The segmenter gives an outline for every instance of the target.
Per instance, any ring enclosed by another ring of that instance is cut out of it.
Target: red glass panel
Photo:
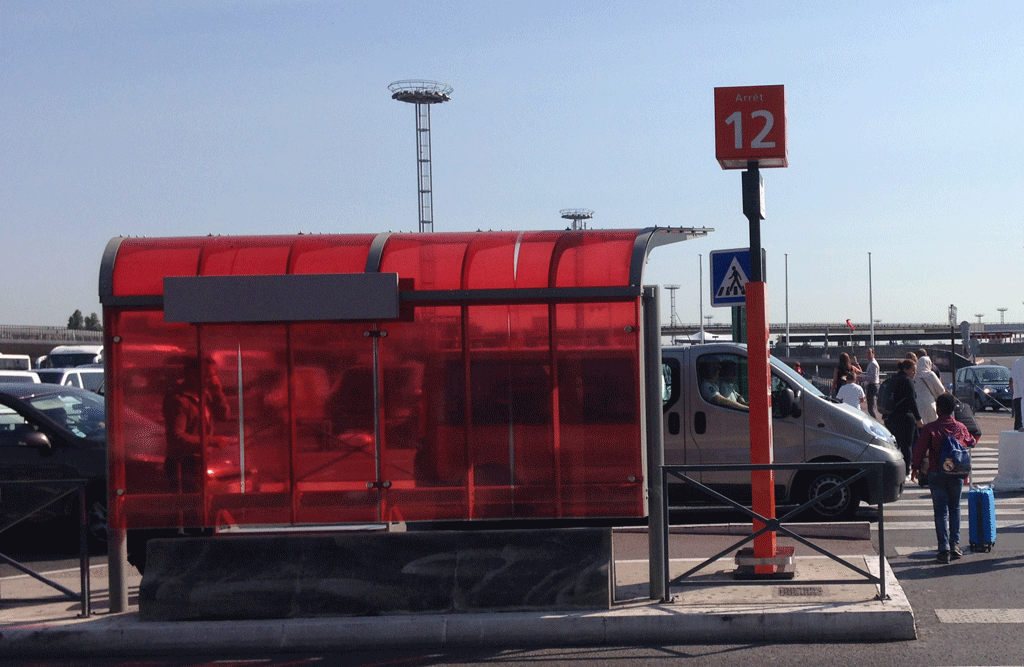
[[[168,444],[164,403],[180,377],[178,371],[186,358],[195,358],[196,331],[187,325],[167,325],[160,311],[121,311],[111,320],[105,320],[113,340],[120,339],[118,343],[110,343],[108,361],[113,379],[105,396],[112,419],[108,434],[112,479],[123,471],[123,481],[115,487],[124,491],[120,498],[135,509],[127,515],[127,527],[152,526],[202,525],[204,519],[196,512],[185,512],[185,507],[170,496],[181,494],[173,487],[166,463]],[[198,509],[199,501],[197,496],[187,506]]]
[[[382,515],[385,520],[429,520],[467,517],[465,412],[462,373],[460,308],[418,308],[415,322],[384,323],[381,327],[388,335],[379,339],[381,367],[381,479],[390,485],[382,495]]]
[[[377,480],[377,459],[374,418],[374,389],[373,338],[364,334],[373,328],[363,323],[305,323],[291,325],[292,390],[294,394],[293,426],[295,431],[292,472],[295,490],[295,523],[357,522],[378,521],[378,492],[373,486]]]
[[[462,286],[465,289],[494,289],[514,287],[516,247],[517,233],[495,233],[478,236],[467,248]]]
[[[357,235],[305,236],[295,241],[292,250],[290,273],[305,274],[364,273],[369,250],[374,235]]]
[[[200,243],[194,239],[161,240],[135,239],[124,239],[119,246],[112,278],[112,292],[114,296],[159,295],[163,293],[163,276],[188,276],[197,274],[201,249]]]
[[[273,240],[275,245],[267,245],[268,241],[267,237],[258,237],[240,238],[226,237],[212,239],[205,247],[202,258],[201,275],[280,275],[286,273],[292,237],[280,237]]]
[[[199,351],[204,361],[213,365],[204,381],[211,420],[209,441],[205,451],[205,491],[209,504],[206,525],[222,525],[287,522],[291,518],[289,492],[291,476],[287,347],[286,327],[280,324],[206,325],[200,327]],[[222,412],[216,408],[222,403],[227,407]]]
[[[557,359],[559,383],[559,451],[563,501],[567,516],[607,516],[610,507],[621,506],[631,507],[630,515],[636,515],[642,507],[642,484],[645,474],[642,463],[640,399],[638,303],[631,302],[616,304],[600,304],[599,319],[607,322],[607,326],[578,328],[572,323],[591,320],[585,314],[581,319],[582,306],[563,305],[557,307]]]
[[[557,262],[555,286],[607,286],[628,284],[630,262],[634,246],[635,232],[612,231],[585,235],[565,236],[559,243],[559,253],[554,260]]]
[[[515,286],[519,288],[545,288],[550,286],[550,271],[552,256],[559,234],[552,232],[524,232],[521,238],[516,264]]]
[[[477,237],[472,234],[445,234],[441,235],[419,234],[397,234],[390,236],[383,251],[380,272],[398,272],[401,278],[414,278],[415,289],[426,290],[459,289],[462,284],[462,274],[465,255],[467,245]]]

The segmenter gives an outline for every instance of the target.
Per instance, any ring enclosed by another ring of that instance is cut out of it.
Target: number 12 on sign
[[[723,169],[746,169],[752,161],[760,167],[788,167],[784,86],[772,86],[724,87],[715,88],[715,115],[716,157]]]
[[[751,142],[750,149],[773,148],[777,145],[775,141],[765,141],[765,137],[771,132],[774,124],[774,116],[770,111],[764,110],[758,110],[750,113],[751,118],[763,118],[764,122],[761,130]],[[741,150],[743,146],[742,112],[736,111],[725,120],[726,124],[734,125],[734,132],[735,138],[734,149]]]

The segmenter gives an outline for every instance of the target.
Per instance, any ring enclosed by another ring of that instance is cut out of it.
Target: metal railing
[[[0,341],[12,341],[16,340],[27,341],[79,342],[86,343],[103,343],[103,330],[71,329],[64,327],[23,325],[0,325]]]
[[[0,527],[0,533],[5,531],[49,507],[77,491],[78,498],[79,522],[80,593],[75,592],[47,578],[0,552],[0,560],[20,571],[59,591],[72,600],[81,601],[81,610],[80,617],[88,617],[91,613],[90,573],[88,539],[88,527],[86,497],[86,486],[89,480],[83,479],[60,479],[58,480],[0,480],[0,488],[9,485],[22,485],[27,486],[56,485],[68,488],[6,525]]]
[[[667,539],[663,548],[664,596],[661,602],[670,602],[670,586],[753,585],[778,584],[776,579],[740,579],[723,581],[689,580],[689,577],[767,532],[785,535],[857,573],[868,582],[880,586],[876,599],[887,600],[884,557],[885,549],[883,504],[880,500],[877,506],[878,519],[879,575],[874,575],[785,527],[784,522],[790,522],[817,503],[861,480],[867,480],[872,473],[881,489],[886,462],[860,462],[850,463],[831,462],[825,463],[775,464],[662,465],[662,488],[666,489],[670,476],[696,488],[720,502],[762,523],[763,527],[673,579],[669,576],[669,552]],[[690,472],[726,472],[779,471],[833,471],[850,470],[855,472],[838,485],[777,518],[764,517],[751,509],[686,476]],[[837,585],[850,584],[850,579],[800,580],[801,585]],[[665,536],[669,527],[669,511],[668,494],[663,492],[662,497]]]

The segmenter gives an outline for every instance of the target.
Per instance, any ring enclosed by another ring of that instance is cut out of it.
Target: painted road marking
[[[945,623],[1024,623],[1024,609],[936,609],[935,612],[940,622]]]

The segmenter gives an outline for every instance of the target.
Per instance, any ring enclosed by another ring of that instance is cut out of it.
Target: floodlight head
[[[451,100],[452,87],[440,82],[424,80],[402,80],[391,83],[388,87],[392,94],[392,98],[399,101],[418,104],[429,104],[445,102]]]
[[[562,209],[560,211],[560,215],[563,219],[572,220],[572,230],[584,229],[585,225],[581,222],[593,218],[594,212],[588,209]]]

